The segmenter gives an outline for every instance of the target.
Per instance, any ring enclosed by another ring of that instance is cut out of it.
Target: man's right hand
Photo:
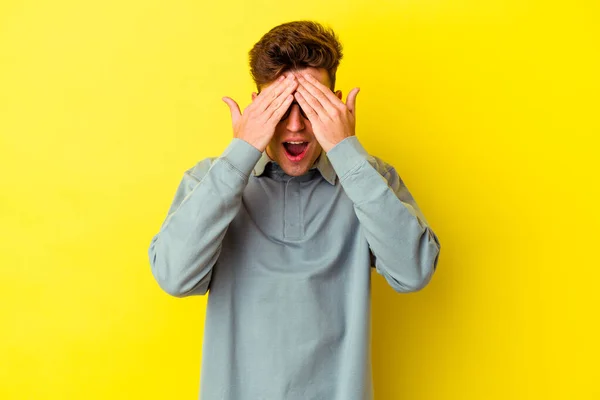
[[[292,93],[296,90],[298,83],[293,73],[282,74],[282,75],[259,94],[248,107],[244,108],[244,113],[242,114],[238,105],[234,100],[228,97],[223,97],[222,100],[229,106],[231,114],[234,137],[241,139],[249,143],[263,153],[275,133],[275,129],[281,118],[291,104],[294,99]]]

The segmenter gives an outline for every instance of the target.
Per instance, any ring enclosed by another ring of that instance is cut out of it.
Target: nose
[[[299,104],[292,104],[290,113],[289,117],[285,120],[286,122],[286,126],[287,130],[295,132],[303,130],[305,128],[305,124],[304,119],[301,114]]]

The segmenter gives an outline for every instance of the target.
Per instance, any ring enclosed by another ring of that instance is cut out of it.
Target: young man
[[[356,98],[359,88],[352,89],[343,104],[341,91],[334,91],[336,70],[342,57],[342,48],[333,31],[311,21],[295,21],[272,28],[250,51],[251,72],[260,94],[252,93],[252,102],[242,114],[235,100],[225,97],[232,119],[234,137],[221,156],[202,160],[185,173],[161,229],[152,240],[149,250],[152,273],[163,290],[176,297],[209,294],[204,336],[200,396],[202,400],[362,400],[372,399],[370,352],[370,273],[373,266],[398,293],[419,291],[430,281],[438,262],[440,243],[401,178],[392,166],[366,152],[355,135]]]

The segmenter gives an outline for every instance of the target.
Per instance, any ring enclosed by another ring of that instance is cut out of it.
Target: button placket
[[[297,239],[302,237],[302,230],[303,228],[301,218],[300,183],[296,179],[292,178],[286,182],[285,189],[285,200],[284,207],[285,211],[284,222],[284,238]]]

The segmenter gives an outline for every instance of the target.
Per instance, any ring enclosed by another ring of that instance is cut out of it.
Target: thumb
[[[232,120],[232,124],[234,127],[241,116],[241,112],[239,107],[237,103],[232,99],[228,97],[223,97],[222,99],[229,107],[231,115]]]
[[[355,109],[356,111],[356,97],[360,90],[360,88],[354,88],[348,95],[347,97],[346,104],[350,112],[355,116],[356,116]]]

